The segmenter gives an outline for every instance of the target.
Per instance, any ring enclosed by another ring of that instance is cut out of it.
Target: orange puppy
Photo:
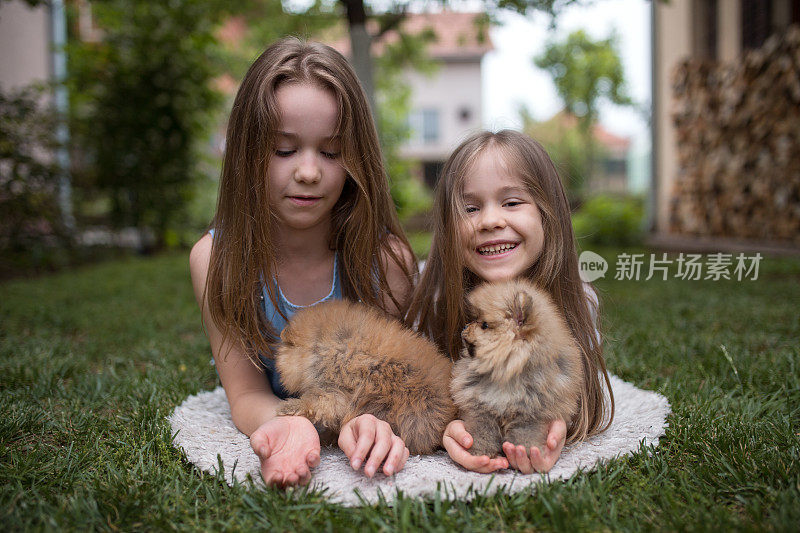
[[[281,333],[282,342],[276,353],[276,366],[286,390],[300,397],[285,400],[277,412],[283,415],[299,415],[309,418],[319,429],[338,434],[344,424],[356,416],[369,413],[389,423],[395,434],[402,438],[412,455],[430,453],[440,446],[445,426],[455,417],[455,409],[448,390],[452,365],[431,342],[378,311],[361,304],[344,301],[335,301],[319,304],[299,311]]]

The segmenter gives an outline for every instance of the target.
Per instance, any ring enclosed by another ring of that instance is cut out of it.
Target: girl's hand
[[[549,471],[558,460],[566,439],[566,423],[562,420],[555,420],[550,423],[545,449],[540,451],[538,447],[531,447],[529,455],[524,445],[516,446],[509,442],[503,442],[503,450],[511,467],[518,470],[524,474],[530,474],[535,471],[544,473]]]
[[[443,445],[452,459],[457,463],[469,470],[481,473],[490,473],[502,469],[508,468],[509,464],[506,458],[501,457],[489,458],[487,455],[477,456],[472,455],[466,450],[472,446],[473,442],[472,436],[467,432],[462,420],[453,420],[448,425],[444,433],[443,440]]]
[[[313,424],[307,418],[296,416],[278,416],[261,425],[250,437],[251,446],[260,459],[262,477],[267,486],[276,486],[282,488],[295,485],[305,485],[310,481],[311,475],[310,469],[318,465],[320,460],[320,444],[318,434]]]
[[[409,455],[409,451],[400,437],[396,436],[387,422],[381,420],[370,414],[363,414],[347,422],[342,428],[339,435],[338,445],[350,460],[353,469],[358,470],[369,455],[364,468],[364,473],[370,478],[375,474],[382,462],[384,475],[390,476],[402,470]]]

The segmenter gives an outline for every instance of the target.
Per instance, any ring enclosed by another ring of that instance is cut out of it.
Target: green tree
[[[57,146],[53,132],[55,128],[55,113],[42,105],[44,91],[40,88],[29,87],[15,92],[0,92],[0,249],[1,255],[29,252],[37,253],[59,244],[64,245],[68,243],[67,233],[62,225],[57,198],[59,170],[50,154]]]
[[[408,68],[425,73],[431,73],[436,70],[436,64],[427,55],[426,46],[436,38],[432,31],[424,31],[418,35],[408,35],[400,33],[396,41],[385,46],[382,55],[376,59],[376,85],[379,134],[391,186],[391,193],[401,218],[429,209],[432,203],[432,196],[427,188],[418,180],[412,176],[412,163],[400,157],[398,148],[411,136],[407,118],[411,108],[410,102],[411,90],[404,78],[404,73]]]
[[[592,145],[591,150],[586,150],[585,141],[579,128],[577,118],[564,109],[546,121],[536,121],[530,113],[524,106],[520,111],[524,132],[541,143],[556,165],[567,190],[568,195],[571,201],[578,201],[590,173],[590,167],[589,154],[599,157],[604,156],[605,148],[592,136],[591,141]]]
[[[213,31],[225,12],[222,2],[211,0],[175,0],[168,2],[131,2],[124,0],[110,0],[92,3],[93,16],[104,33],[100,42],[74,42],[69,51],[74,141],[79,152],[77,185],[85,198],[95,191],[107,202],[113,228],[129,226],[154,231],[157,246],[162,244],[175,223],[180,223],[197,174],[198,147],[205,136],[211,113],[221,100],[209,83],[217,71],[214,59],[217,43]]]
[[[587,159],[587,176],[591,174],[596,162],[597,156],[593,140],[593,126],[597,123],[600,102],[606,100],[618,105],[633,105],[632,99],[628,96],[625,83],[624,70],[618,52],[618,37],[614,31],[607,39],[594,40],[581,30],[570,33],[564,41],[548,41],[543,53],[534,58],[535,65],[549,73],[553,80],[557,92],[564,103],[567,112],[577,117],[579,129]],[[580,195],[585,182],[576,184],[574,191]]]

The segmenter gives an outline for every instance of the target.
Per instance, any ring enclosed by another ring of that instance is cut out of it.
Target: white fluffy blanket
[[[666,418],[670,411],[669,401],[660,394],[639,389],[615,376],[610,376],[616,402],[616,413],[613,423],[607,431],[589,440],[565,448],[559,460],[548,475],[524,475],[508,470],[489,475],[470,472],[456,465],[443,450],[430,456],[411,456],[402,471],[389,478],[378,472],[373,479],[352,470],[344,454],[336,447],[322,449],[320,465],[313,471],[312,486],[328,489],[325,494],[331,501],[350,506],[378,502],[380,492],[390,503],[398,490],[406,496],[430,496],[438,492],[442,497],[470,499],[475,493],[493,493],[502,487],[509,493],[535,487],[535,483],[568,478],[580,469],[591,469],[601,460],[633,453],[640,449],[640,444],[656,446],[667,425]],[[262,485],[259,463],[249,444],[249,439],[234,427],[223,388],[188,397],[168,418],[174,434],[174,445],[184,451],[188,460],[204,471],[216,473],[221,460],[227,482],[244,481],[249,474],[256,483]]]

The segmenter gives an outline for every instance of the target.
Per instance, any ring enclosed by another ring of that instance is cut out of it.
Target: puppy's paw
[[[489,445],[483,446],[476,443],[467,451],[472,455],[477,457],[485,455],[491,457],[489,458],[494,458],[502,455],[502,448],[499,446],[493,446]]]
[[[276,414],[279,416],[302,416],[311,419],[304,403],[300,398],[289,398],[289,399],[282,401],[276,409]]]
[[[502,454],[501,430],[491,415],[485,414],[478,416],[472,416],[468,415],[464,416],[464,422],[466,431],[472,436],[473,444],[468,450],[471,455],[476,456],[486,455],[492,458]]]
[[[545,450],[548,433],[549,423],[538,421],[528,421],[508,430],[505,436],[508,441],[516,445],[522,445],[529,449],[534,446],[538,447],[541,450]]]
[[[479,456],[486,455],[492,458],[502,455],[502,445],[499,440],[499,436],[494,434],[493,432],[485,433],[478,431],[470,432],[473,438],[473,446],[467,450],[474,456]]]

